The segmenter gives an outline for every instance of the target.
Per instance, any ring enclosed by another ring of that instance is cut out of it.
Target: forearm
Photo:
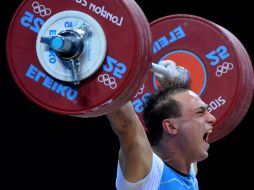
[[[127,180],[131,182],[135,182],[143,178],[147,175],[150,170],[152,162],[152,150],[149,143],[143,126],[136,113],[135,112],[131,102],[129,102],[117,110],[111,113],[107,114],[109,120],[112,128],[117,135],[119,139],[121,150],[119,155],[119,159],[123,175]]]
[[[118,135],[125,133],[126,133],[134,128],[139,126],[141,124],[137,115],[136,114],[132,105],[131,102],[128,102],[128,103],[124,105],[117,110],[111,113],[107,114],[107,118],[108,118],[111,124],[111,126],[115,133]]]

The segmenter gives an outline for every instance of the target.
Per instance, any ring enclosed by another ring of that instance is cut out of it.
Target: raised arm
[[[126,180],[130,182],[136,182],[142,179],[147,176],[152,166],[152,162],[153,152],[141,122],[135,112],[131,102],[129,102],[117,110],[106,115],[111,123],[112,128],[117,135],[119,139],[120,145],[119,160],[122,173]],[[174,62],[168,60],[161,63],[161,65],[152,64],[152,70],[159,81],[164,88],[168,86],[173,84],[172,81],[177,78],[177,83],[183,83],[188,82],[187,71],[185,77],[181,77],[184,75],[179,73],[180,70],[176,66]]]
[[[152,151],[144,129],[141,123],[132,106],[131,102],[129,102],[117,110],[111,113],[107,114],[109,120],[112,128],[118,137],[120,144],[120,148],[119,157],[120,165],[124,178],[130,182],[136,182],[144,178],[149,172],[151,168],[152,164]]]

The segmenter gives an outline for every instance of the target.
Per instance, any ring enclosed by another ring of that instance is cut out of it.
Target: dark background
[[[0,47],[0,80],[1,84],[0,97],[1,102],[0,129],[0,190],[15,189],[53,189],[91,189],[95,190],[104,189],[114,189],[117,157],[119,147],[117,138],[110,128],[108,121],[105,117],[83,119],[59,115],[45,111],[34,104],[19,90],[10,73],[6,59],[5,44],[8,26],[15,11],[22,0],[6,0],[1,2]],[[199,163],[199,170],[198,177],[201,190],[211,190],[234,189],[249,190],[253,189],[253,164],[254,158],[253,153],[253,130],[254,124],[253,119],[254,113],[253,104],[248,113],[237,128],[224,138],[212,144],[209,152],[211,156],[206,160]],[[167,0],[163,1],[143,0],[137,0],[147,17],[149,21],[171,14],[186,13],[201,16],[218,24],[232,32],[243,44],[253,60],[254,40],[252,27],[253,23],[253,12],[251,2],[242,0],[235,3],[223,0],[204,1],[186,0]]]

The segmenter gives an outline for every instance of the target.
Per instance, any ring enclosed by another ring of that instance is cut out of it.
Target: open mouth
[[[205,133],[203,137],[203,140],[207,143],[208,143],[208,139],[209,135],[208,133]]]
[[[203,139],[206,143],[208,143],[209,135],[212,131],[213,130],[210,130],[204,134]]]

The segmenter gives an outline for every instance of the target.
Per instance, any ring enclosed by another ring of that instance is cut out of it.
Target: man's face
[[[207,105],[201,100],[199,96],[192,91],[191,90],[179,93],[174,96],[176,101],[178,101],[181,105],[181,110],[182,116],[176,119],[176,122],[178,126],[179,143],[181,148],[186,154],[187,158],[189,158],[192,162],[196,162],[207,158],[208,154],[207,152],[209,148],[208,139],[209,134],[212,130],[212,126],[216,120],[214,116],[210,114],[207,110]]]

